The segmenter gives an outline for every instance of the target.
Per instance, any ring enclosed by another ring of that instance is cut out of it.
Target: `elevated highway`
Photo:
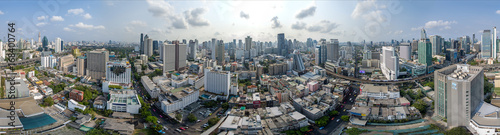
[[[394,80],[366,80],[358,78],[346,76],[339,74],[337,74],[333,72],[328,69],[325,69],[327,74],[335,77],[344,79],[356,82],[374,84],[392,84],[401,83],[412,82],[416,80],[425,79],[423,78],[433,77],[434,75],[434,73],[428,74],[414,78],[410,78]]]

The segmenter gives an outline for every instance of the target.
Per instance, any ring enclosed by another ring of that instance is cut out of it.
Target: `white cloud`
[[[51,16],[53,17],[49,20],[54,21],[64,21],[64,19],[60,16]]]
[[[44,20],[50,18],[47,16],[39,16],[41,17],[37,17],[38,22],[39,21]]]
[[[295,17],[298,19],[302,19],[309,16],[313,16],[314,15],[316,10],[316,6],[311,6],[311,7],[304,9],[297,13]]]
[[[500,14],[500,10],[498,10],[497,9],[496,14]]]
[[[274,29],[275,28],[281,28],[282,26],[280,22],[281,21],[279,21],[277,16],[276,16],[271,19],[272,25],[270,26]]]
[[[88,13],[87,13],[83,15],[84,19],[91,19],[93,17]]]
[[[37,22],[36,26],[40,26],[38,27],[46,25],[48,23],[42,22],[38,23]]]
[[[77,8],[79,9],[70,9],[66,12],[68,12],[68,14],[78,15],[84,13],[84,10],[81,8]]]
[[[149,6],[148,9],[149,12],[153,14],[154,18],[155,17],[161,18],[170,23],[171,23],[172,27],[178,29],[187,29],[188,22],[187,24],[186,20],[182,17],[182,14],[176,14],[173,6],[170,5],[167,1],[163,0],[146,0]],[[195,24],[197,23],[195,20],[194,22],[190,22]],[[201,24],[203,24],[203,21],[201,21]]]
[[[364,1],[360,1],[357,3],[355,8],[351,14],[351,17],[354,19],[362,18],[363,19],[366,21],[375,21],[380,23],[389,21],[387,17],[384,13],[388,11],[384,9],[388,8],[387,7],[386,5],[380,4],[375,0],[368,0]]]
[[[292,24],[291,28],[297,30],[301,30],[306,28],[306,23],[300,22],[297,21],[296,23]]]
[[[422,29],[424,27],[418,27],[414,28],[411,28],[412,31],[418,31]]]
[[[398,30],[400,31],[396,31],[392,32],[394,35],[398,35],[403,33],[403,30]]]
[[[96,26],[82,23],[83,22],[80,22],[74,25],[70,25],[68,26],[73,27],[81,29],[94,30],[94,29],[98,30],[102,30],[106,28],[105,27],[101,25]]]
[[[63,28],[64,32],[65,31],[71,32],[74,31],[74,30],[67,27]]]
[[[332,30],[337,28],[338,26],[338,24],[333,22],[331,22],[327,20],[322,20],[321,22],[314,25],[308,27],[307,30],[310,32],[315,32],[328,33],[332,31]]]
[[[451,28],[449,25],[458,23],[455,21],[447,21],[439,20],[437,21],[430,21],[426,23],[425,22],[424,28],[429,28],[442,27],[446,28],[448,25],[448,29]]]
[[[240,13],[240,17],[242,18],[249,19],[249,14],[248,13],[244,13],[242,10]]]
[[[131,25],[138,26],[147,26],[146,22],[145,22],[138,20],[134,20],[130,22]]]
[[[198,26],[207,26],[211,24],[205,19],[200,16],[205,13],[208,10],[204,8],[194,8],[196,9],[191,9],[184,12],[185,18],[187,21],[189,25],[197,27]]]
[[[4,11],[3,13],[0,9],[0,15],[3,15],[4,13]]]
[[[222,35],[218,32],[216,32],[215,31],[214,36],[217,36]]]

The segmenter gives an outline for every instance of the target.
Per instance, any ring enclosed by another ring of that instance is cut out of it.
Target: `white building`
[[[142,76],[141,78],[141,82],[143,86],[151,97],[152,98],[157,98],[160,93],[160,89],[158,88],[156,84],[155,85],[148,76]]]
[[[118,112],[125,112],[133,114],[138,114],[140,109],[141,105],[137,96],[137,94],[135,90],[125,89],[127,90],[110,90],[109,93],[109,99],[107,102],[107,108],[108,110],[112,110]]]
[[[205,81],[204,85],[205,87],[205,91],[217,94],[228,95],[233,94],[231,95],[236,95],[236,92],[238,91],[233,91],[229,90],[231,89],[230,83],[231,85],[231,72],[227,71],[220,71],[212,70],[212,68],[211,67],[207,67],[204,72],[205,72]]]
[[[124,61],[120,61],[122,62],[108,62],[106,65],[106,79],[103,83],[103,86],[102,91],[107,93],[108,91],[109,93],[109,85],[117,85],[121,86],[126,89],[131,87],[132,86],[131,77],[131,65]]]
[[[390,46],[383,46],[382,49],[382,54],[380,54],[380,58],[381,60],[380,65],[381,63],[380,67],[385,77],[389,80],[396,80],[399,75],[399,58],[396,54],[394,47]]]
[[[54,51],[57,53],[62,51],[61,38],[57,37],[55,41],[56,43],[55,42],[55,47]]]
[[[85,110],[86,108],[86,106],[84,105],[79,104],[79,103],[72,99],[71,98],[68,102],[68,109],[72,111],[75,111],[75,108],[80,108],[78,109]]]
[[[161,108],[163,112],[168,113],[169,113],[182,109],[187,106],[199,100],[199,91],[191,88],[178,88],[170,91],[164,94],[162,94],[158,97],[161,104]]]
[[[411,47],[409,43],[401,43],[400,47],[399,56],[403,59],[407,60],[411,60]]]
[[[400,93],[398,87],[393,85],[388,85],[376,86],[372,84],[363,84],[362,86],[361,84],[360,91],[361,89],[360,95],[363,96],[370,98],[372,97],[376,99],[386,99],[390,98],[391,99],[400,98]]]
[[[48,56],[42,56],[41,59],[41,67],[46,68],[53,68],[57,66],[57,61],[56,57],[55,57],[52,55]]]
[[[470,125],[467,128],[473,133],[471,134],[486,135],[496,135],[500,134],[500,117],[498,116],[500,113],[500,108],[490,104],[489,103],[481,102],[478,108],[477,107],[477,111],[470,121]]]

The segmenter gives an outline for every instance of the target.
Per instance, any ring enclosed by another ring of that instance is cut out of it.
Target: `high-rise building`
[[[426,65],[424,66],[428,66],[432,65],[432,52],[431,54],[432,49],[432,45],[429,40],[430,39],[421,39],[418,44],[418,59],[419,63]]]
[[[497,52],[498,54],[497,48],[498,50],[497,45],[497,37],[496,32],[497,34],[496,29],[496,27],[493,28],[492,44],[492,50],[491,48],[492,54],[492,58],[495,59],[497,58]]]
[[[315,61],[317,65],[324,63],[327,61],[327,50],[326,39],[321,39],[320,43],[321,44],[317,46],[315,51],[316,53],[315,57],[316,57]]]
[[[217,71],[211,67],[207,67],[204,72],[205,73],[204,77],[205,75],[204,83],[205,91],[217,94],[228,95],[236,95],[237,93],[237,91],[231,91],[231,72],[227,71]]]
[[[44,50],[44,51],[48,51],[48,44],[49,44],[48,40],[46,36],[44,36],[42,42],[42,46]]]
[[[157,52],[159,48],[159,44],[158,40],[153,40],[152,45],[153,43],[153,50],[152,50],[154,54],[156,50]]]
[[[239,49],[243,48],[243,43],[241,39],[237,40],[240,41],[238,43],[238,47]]]
[[[216,58],[218,65],[223,65],[224,63],[224,57],[225,59],[224,52],[225,54],[224,49],[224,45],[223,40],[219,40],[216,47]]]
[[[286,45],[286,42],[285,38],[284,33],[279,33],[277,36],[278,46],[277,46],[279,51],[278,55],[286,56],[284,55],[286,54],[284,49]]]
[[[473,117],[476,109],[479,105],[484,99],[484,94],[483,90],[484,84],[484,79],[483,68],[478,66],[472,66],[465,64],[455,64],[436,71],[434,74],[434,83],[436,90],[436,95],[434,100],[435,108],[435,113],[442,118],[446,118],[448,127],[464,126],[468,126],[471,118]]]
[[[339,55],[339,43],[338,39],[329,39],[331,40],[330,43],[328,43],[326,47],[327,47],[327,60],[330,61],[338,61]],[[309,41],[310,37],[308,40]]]
[[[252,43],[252,38],[249,36],[248,35],[245,39],[245,51],[250,51]]]
[[[55,48],[55,52],[58,53],[62,51],[61,46],[62,48],[61,42],[61,38],[57,37],[55,41],[55,45],[56,43]]]
[[[144,54],[149,57],[151,57],[153,54],[153,39],[149,38],[148,35],[145,35],[143,43],[144,45],[143,44],[144,48]]]
[[[81,56],[77,58],[77,75],[81,77],[81,76],[85,76],[86,75],[86,71],[87,67],[86,68],[87,62],[87,61],[86,57],[82,56]]]
[[[399,75],[399,58],[396,54],[395,48],[391,46],[383,46],[382,49],[382,54],[380,54],[381,61],[380,65],[382,72],[387,79],[390,80],[396,80]]]
[[[306,43],[307,47],[313,47],[313,40],[311,38],[307,38],[307,39]]]
[[[437,35],[433,35],[429,37],[430,39],[430,41],[432,45],[432,55],[437,55],[441,54],[442,50],[440,49],[442,48],[444,43],[444,39],[441,36]]]
[[[103,49],[99,49],[97,50],[91,51],[86,54],[87,58],[87,75],[91,77],[93,79],[100,80],[104,77],[106,77],[106,64],[109,60],[109,53],[107,50]]]
[[[140,54],[144,54],[144,37],[143,33],[141,33],[140,42]]]
[[[427,39],[427,35],[425,29],[422,28],[421,33],[421,39]]]
[[[303,60],[301,54],[297,51],[293,53],[293,70],[297,72],[303,72],[305,70],[305,66],[303,62]]]
[[[52,55],[42,55],[41,58],[41,67],[46,68],[53,68],[57,66],[57,61],[56,57],[55,57]]]
[[[491,58],[492,51],[491,48],[492,50],[492,45],[491,41],[492,43],[491,31],[489,30],[484,30],[482,35],[481,38],[481,58]]]
[[[114,85],[121,86],[126,89],[130,88],[132,86],[131,77],[131,65],[127,62],[129,61],[117,61],[113,62],[107,62],[106,67],[106,79],[102,84],[102,91],[106,93],[108,93],[110,89],[109,88],[110,85]]]
[[[163,72],[173,71],[174,70],[179,71],[185,68],[186,66],[186,61],[187,57],[186,52],[187,45],[185,44],[180,44],[179,41],[172,41],[172,44],[170,44],[164,43],[163,46],[164,55],[163,62],[164,66],[163,67]]]
[[[408,60],[412,60],[411,57],[411,48],[410,43],[401,43],[399,47],[400,47],[399,56],[403,59]]]
[[[74,63],[74,59],[73,55],[68,55],[60,57],[58,62],[59,68],[59,70],[65,72],[63,73],[67,73],[69,72],[69,68],[72,67],[73,67]]]
[[[460,39],[462,39],[461,44],[461,50],[464,50],[465,53],[469,53],[470,51],[471,40],[469,36],[464,36]]]
[[[189,59],[193,59],[194,60],[196,58],[197,48],[196,42],[192,40],[190,40],[189,43],[189,51],[190,49],[189,55]]]

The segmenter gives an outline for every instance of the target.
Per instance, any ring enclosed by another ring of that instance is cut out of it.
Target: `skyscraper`
[[[489,30],[484,30],[482,35],[481,38],[481,58],[491,58],[492,50],[491,52],[492,47],[492,43],[490,42],[492,42],[491,31]]]
[[[391,46],[383,46],[382,49],[382,54],[380,54],[381,61],[380,65],[382,72],[387,79],[390,80],[396,80],[399,75],[399,58],[396,54],[395,48]]]
[[[403,59],[408,60],[412,60],[411,57],[411,48],[410,43],[401,43],[400,46],[400,52],[399,50],[400,55],[399,56]]]
[[[44,36],[42,42],[42,46],[44,50],[44,51],[48,51],[48,43],[49,45],[48,40],[46,36]]]
[[[216,47],[216,58],[218,65],[223,65],[224,63],[224,57],[225,59],[224,52],[225,54],[224,49],[224,45],[223,40],[219,40]]]
[[[144,48],[143,51],[144,49],[144,54],[149,57],[151,57],[153,54],[153,39],[149,38],[148,35],[145,35],[143,43]]]
[[[186,57],[187,59],[186,51],[187,45],[185,44],[180,44],[179,41],[172,41],[172,44],[167,44],[166,41],[163,45],[164,56],[163,61],[164,66],[163,67],[163,72],[173,71],[174,70],[179,71],[184,69],[185,66],[186,68]]]
[[[57,53],[62,51],[61,48],[61,38],[57,37],[55,41],[56,45],[55,46],[55,52]]]
[[[418,59],[419,63],[426,65],[424,66],[428,66],[432,65],[432,55],[431,50],[432,52],[432,46],[429,40],[430,39],[420,39],[420,40],[418,44]]]
[[[421,33],[421,39],[427,39],[427,35],[425,29],[422,28]]]
[[[159,49],[159,44],[158,40],[153,40],[152,44],[153,42],[153,51],[152,49],[154,55],[155,52],[156,51]]]
[[[192,40],[190,40],[189,43],[189,51],[190,49],[189,55],[189,59],[190,59],[194,60],[196,57],[197,48],[196,46],[196,42]]]
[[[141,33],[140,42],[140,54],[144,54],[144,38],[143,33]]]
[[[245,39],[245,51],[250,51],[252,43],[252,38],[249,36],[248,35]]]
[[[437,35],[433,35],[429,37],[430,39],[430,41],[432,45],[432,55],[438,55],[442,52],[441,48],[442,48],[444,43],[444,39],[441,36]]]
[[[285,51],[284,48],[286,44],[286,39],[285,41],[284,33],[279,33],[277,36],[278,46],[277,46],[279,51],[278,54],[279,55],[285,56],[283,55],[285,55]]]
[[[434,100],[435,108],[435,113],[442,118],[446,118],[448,127],[464,126],[468,126],[470,123],[470,119],[474,116],[475,110],[484,99],[484,93],[483,89],[484,85],[484,79],[483,68],[478,66],[472,66],[465,64],[455,64],[436,71],[434,74],[434,83],[436,90],[436,95]]]
[[[327,47],[327,60],[330,61],[338,61],[339,55],[339,43],[338,39],[329,39],[331,40],[330,43],[328,43],[326,47]],[[309,41],[310,37],[308,40]]]
[[[495,59],[497,58],[497,51],[498,53],[497,48],[497,43],[496,38],[497,40],[496,32],[497,34],[496,29],[496,27],[493,28],[492,44],[492,50],[491,48],[492,54],[492,58]]]
[[[106,64],[109,60],[109,53],[107,50],[103,49],[99,49],[97,50],[88,52],[86,55],[87,57],[87,75],[95,79],[99,80],[105,77],[106,69]]]
[[[86,75],[86,71],[87,67],[86,68],[87,62],[87,61],[86,57],[82,56],[81,56],[77,58],[77,75],[81,77],[81,76],[85,76]]]

